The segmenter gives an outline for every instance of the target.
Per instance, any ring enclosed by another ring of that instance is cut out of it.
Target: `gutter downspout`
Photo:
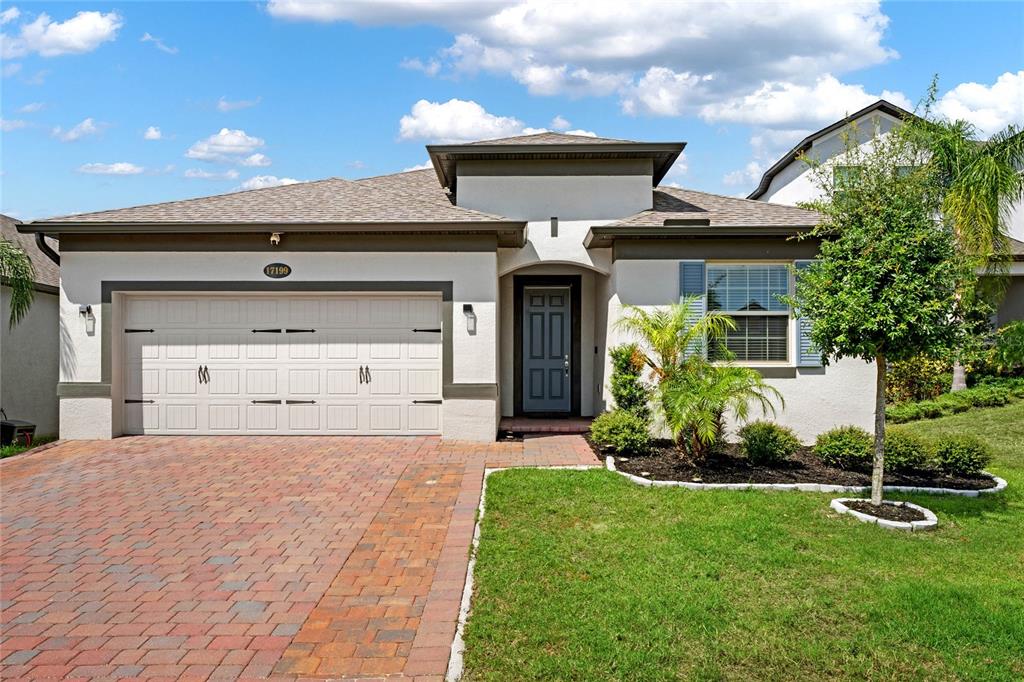
[[[57,265],[60,266],[60,256],[45,242],[45,234],[41,232],[35,232],[35,241],[38,248],[52,261]]]

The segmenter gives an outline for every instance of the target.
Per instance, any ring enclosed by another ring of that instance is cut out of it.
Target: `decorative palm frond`
[[[27,313],[32,303],[34,291],[35,272],[30,259],[24,252],[14,244],[0,236],[0,281],[11,288],[9,325],[13,328]]]

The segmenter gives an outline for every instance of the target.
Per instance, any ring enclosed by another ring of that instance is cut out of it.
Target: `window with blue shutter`
[[[692,325],[703,316],[707,308],[706,281],[706,269],[704,260],[688,260],[679,262],[679,281],[680,299],[691,297],[695,301],[691,309],[691,317],[689,321]],[[699,352],[706,355],[706,344],[702,343],[693,345],[689,351],[690,353]]]
[[[797,342],[796,346],[797,366],[806,367],[819,367],[823,365],[821,352],[815,346],[810,336],[811,328],[811,320],[799,316],[796,320],[797,332]],[[794,262],[797,278],[801,271],[811,266],[814,260],[798,260]]]

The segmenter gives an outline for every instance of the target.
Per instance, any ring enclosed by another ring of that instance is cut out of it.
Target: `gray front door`
[[[523,337],[522,341],[523,395],[523,412],[571,412],[571,308],[569,287],[525,287],[523,293]]]

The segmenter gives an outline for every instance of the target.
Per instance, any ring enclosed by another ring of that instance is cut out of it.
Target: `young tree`
[[[952,231],[937,220],[940,196],[932,176],[915,149],[898,136],[878,136],[862,146],[849,139],[843,165],[856,171],[834,175],[829,167],[812,163],[823,198],[809,206],[821,213],[821,221],[811,235],[822,239],[818,259],[799,274],[795,297],[790,301],[799,315],[812,320],[811,338],[827,360],[857,356],[876,365],[874,458],[871,503],[881,505],[884,462],[886,369],[890,361],[937,353],[955,344],[962,328],[959,286],[963,281],[962,260],[956,258]]]
[[[937,82],[933,80],[920,115],[907,121],[899,132],[909,143],[925,150],[927,166],[937,184],[942,216],[951,227],[958,253],[971,267],[965,270],[968,286],[963,287],[962,294],[968,303],[976,299],[996,303],[1005,293],[1005,267],[1009,254],[1009,218],[1012,207],[1024,197],[1024,131],[1012,125],[986,139],[981,139],[975,126],[963,120],[950,121],[934,115],[933,108],[936,100]],[[952,391],[966,389],[966,377],[962,357],[964,348],[954,349]],[[979,271],[988,276],[983,280],[978,277]],[[987,287],[979,286],[984,282],[996,285]]]
[[[0,237],[0,281],[11,289],[9,326],[13,328],[29,310],[33,299],[35,275],[32,264],[28,256],[14,244],[6,239]]]

